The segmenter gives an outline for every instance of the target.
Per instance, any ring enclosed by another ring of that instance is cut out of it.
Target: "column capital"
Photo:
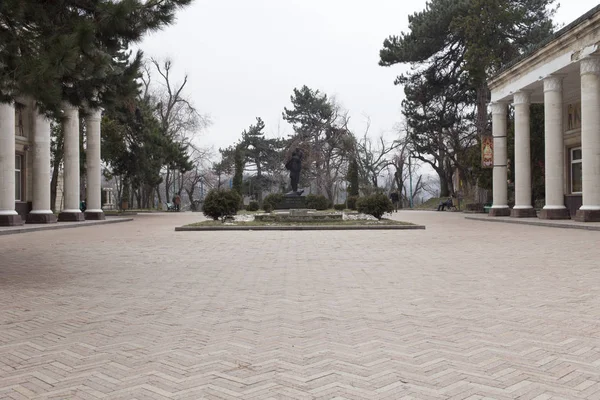
[[[79,111],[79,108],[76,106],[68,102],[64,101],[61,106],[63,110],[65,115],[67,114],[71,114]]]
[[[514,93],[514,103],[515,105],[520,104],[530,104],[531,100],[531,91],[523,90],[519,91]]]
[[[544,86],[544,92],[548,92],[553,91],[558,92],[562,92],[563,86],[563,81],[565,77],[565,75],[561,74],[553,74],[546,77],[543,82]]]
[[[580,61],[580,73],[583,77],[583,75],[591,74],[600,75],[600,57],[596,56],[587,56]]]
[[[85,111],[85,116],[86,120],[95,121],[100,121],[102,117],[102,109],[90,109],[86,108]]]
[[[490,104],[492,113],[494,115],[506,115],[507,113],[508,104],[505,102],[494,102]]]

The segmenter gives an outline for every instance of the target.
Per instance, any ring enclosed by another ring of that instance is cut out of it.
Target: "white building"
[[[50,208],[50,189],[51,173],[50,150],[50,121],[44,116],[38,113],[35,104],[32,100],[21,99],[14,104],[0,104],[0,226],[19,225],[23,223],[55,223],[57,219]],[[87,171],[87,209],[84,215],[80,210],[80,178],[79,109],[65,103],[63,110],[64,148],[64,208],[58,217],[58,221],[76,221],[105,219],[101,206],[101,168],[100,145],[101,113],[98,109],[85,112]]]
[[[600,221],[600,6],[597,6],[574,22],[556,33],[553,37],[510,65],[490,80],[493,133],[494,139],[493,204],[490,216],[537,217],[531,203],[530,122],[530,103],[543,103],[545,110],[545,206],[538,218],[545,219],[563,219],[574,218],[580,221]],[[515,171],[515,204],[511,211],[508,205],[507,195],[507,112],[510,103],[515,109],[515,156],[512,164]]]

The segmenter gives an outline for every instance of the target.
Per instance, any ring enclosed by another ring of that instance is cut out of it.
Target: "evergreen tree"
[[[252,165],[256,171],[256,178],[254,181],[253,192],[262,206],[262,195],[263,191],[271,181],[268,179],[268,175],[272,174],[281,169],[281,154],[285,144],[283,140],[265,138],[264,130],[265,126],[264,122],[259,116],[255,125],[251,125],[248,130],[243,132],[241,144],[244,148],[246,163]]]
[[[475,90],[477,98],[476,104],[477,108],[476,129],[481,136],[487,130],[487,106],[488,92],[486,80],[505,64],[550,35],[553,29],[551,18],[555,10],[550,7],[555,0],[432,0],[427,2],[425,10],[409,16],[409,33],[403,33],[399,36],[392,36],[385,40],[383,48],[380,53],[380,65],[388,66],[400,63],[410,63],[422,65],[430,71],[430,75],[455,75],[458,70],[463,70],[469,75],[464,90]]]
[[[348,196],[359,196],[359,167],[355,157],[353,157],[350,162],[348,168],[346,180],[348,181],[348,185],[347,190]]]
[[[38,0],[1,0],[0,5],[0,44],[0,102],[13,101],[16,96],[23,95],[30,96],[38,102],[39,107],[51,114],[59,116],[62,100],[79,106],[86,105],[93,107],[106,106],[117,98],[120,91],[132,83],[124,79],[130,64],[129,46],[142,38],[145,33],[159,29],[171,23],[178,8],[190,4],[192,0],[124,0],[120,1],[106,0],[87,1],[77,0],[50,1]],[[142,55],[138,54],[133,62],[139,62]]]
[[[472,183],[487,179],[487,174],[476,165],[481,159],[470,154],[471,148],[479,143],[479,136],[489,132],[490,126],[487,105],[489,95],[486,80],[507,63],[550,35],[553,28],[551,18],[555,10],[551,8],[554,0],[432,0],[427,2],[426,9],[409,16],[409,33],[388,37],[380,53],[380,65],[389,66],[399,63],[413,64],[411,72],[398,77],[395,83],[405,85],[406,99],[403,103],[403,110],[409,126],[409,138],[413,143],[416,157],[429,163],[439,174],[443,196],[449,193],[453,167],[458,167],[462,175],[471,177]]]
[[[234,174],[233,178],[232,187],[238,194],[242,195],[243,189],[243,174],[245,166],[245,158],[243,146],[240,144],[235,147],[234,153]]]

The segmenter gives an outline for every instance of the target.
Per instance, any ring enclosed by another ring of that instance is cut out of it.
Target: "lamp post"
[[[409,201],[410,207],[412,210],[413,206],[413,193],[412,180],[411,161],[411,157],[409,154],[409,166],[408,164],[409,170],[409,174],[410,196]]]

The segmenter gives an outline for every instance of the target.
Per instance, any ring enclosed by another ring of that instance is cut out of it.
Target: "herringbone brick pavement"
[[[404,212],[395,217],[427,224],[427,231],[242,232],[176,233],[172,227],[195,220],[194,214],[144,215],[126,224],[0,237],[0,399],[538,399],[600,399],[600,232],[591,232],[465,221],[460,214]]]

